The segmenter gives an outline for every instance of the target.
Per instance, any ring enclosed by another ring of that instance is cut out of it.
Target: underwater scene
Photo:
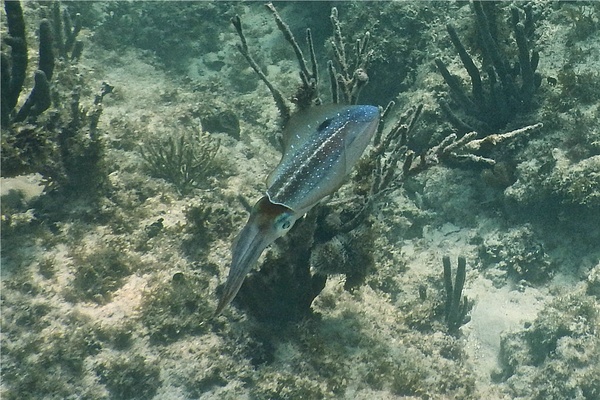
[[[276,1],[1,1],[1,399],[6,400],[51,399],[600,399],[600,22],[600,1]]]

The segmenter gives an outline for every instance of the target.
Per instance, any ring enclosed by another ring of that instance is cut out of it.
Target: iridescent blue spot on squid
[[[234,299],[246,276],[267,246],[290,230],[296,221],[304,215],[323,198],[335,192],[342,184],[366,148],[378,126],[380,114],[377,107],[365,105],[321,105],[299,112],[290,119],[283,133],[284,148],[281,161],[268,177],[266,195],[261,198],[253,208],[246,224],[234,241],[232,247],[232,262],[223,293],[216,310],[216,316]]]

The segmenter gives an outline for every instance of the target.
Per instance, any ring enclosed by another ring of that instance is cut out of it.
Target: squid
[[[312,107],[306,110],[300,111],[291,117],[283,132],[283,154],[280,162],[267,178],[267,189],[265,195],[258,200],[251,211],[247,222],[234,240],[232,246],[232,259],[228,276],[214,316],[219,315],[235,297],[243,283],[246,276],[266,248],[277,239],[283,236],[293,227],[294,223],[324,198],[334,193],[342,184],[367,147],[379,124],[380,112],[378,107],[367,105],[343,105],[333,104]]]

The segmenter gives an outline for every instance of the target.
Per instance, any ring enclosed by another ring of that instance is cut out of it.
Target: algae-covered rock
[[[152,399],[161,384],[160,371],[158,365],[150,360],[145,359],[144,356],[138,354],[133,356],[122,354],[118,354],[108,358],[108,359],[98,365],[96,369],[100,382],[106,385],[110,393],[112,398],[131,399]]]
[[[556,149],[553,153],[556,163],[554,170],[550,176],[547,184],[552,192],[561,197],[562,203],[572,204],[578,206],[584,206],[592,209],[600,207],[600,155],[593,156],[574,163],[569,162],[564,152]]]
[[[62,2],[71,15],[81,14],[86,52],[71,77],[58,61],[51,83],[64,106],[59,115],[45,111],[37,128],[29,122],[15,128],[14,140],[2,142],[3,157],[20,155],[44,168],[43,177],[63,177],[65,188],[97,188],[92,205],[74,191],[46,191],[31,200],[16,192],[2,198],[2,255],[1,284],[2,399],[205,399],[599,399],[599,321],[600,275],[597,224],[592,217],[598,214],[598,158],[600,154],[597,59],[599,39],[594,6],[556,2],[534,2],[531,7],[542,78],[533,113],[520,113],[509,130],[537,122],[544,124],[537,136],[520,136],[486,154],[497,162],[489,171],[466,164],[449,168],[440,154],[420,155],[453,134],[436,99],[448,90],[433,61],[439,56],[466,86],[469,80],[444,27],[450,21],[477,65],[482,58],[470,2],[335,2],[349,61],[369,30],[369,82],[358,101],[383,107],[394,98],[398,108],[389,108],[381,142],[394,123],[411,125],[398,110],[424,105],[415,129],[399,128],[407,136],[394,151],[381,154],[382,174],[400,178],[377,196],[361,229],[336,231],[361,209],[372,188],[373,162],[362,162],[338,193],[319,206],[324,215],[306,215],[291,233],[273,244],[250,274],[233,306],[213,319],[217,297],[231,261],[231,244],[247,217],[247,208],[264,190],[264,179],[280,158],[278,109],[266,88],[236,49],[239,39],[229,18],[240,15],[250,52],[270,81],[284,93],[294,94],[300,82],[296,56],[263,4],[248,2],[181,3],[105,2]],[[326,59],[336,59],[331,41],[331,2],[284,2],[276,5],[309,62],[311,55],[303,35],[309,26],[319,67],[319,90],[325,104],[330,100]],[[456,336],[446,334],[441,257],[461,254],[471,261],[463,292],[477,304],[471,320]],[[202,153],[199,123],[213,140],[211,163],[203,163],[195,180],[179,180],[193,164],[178,161],[188,148]],[[52,15],[44,2],[22,2],[29,44],[37,43],[39,19]],[[170,175],[149,178],[139,148],[155,147],[157,168],[169,161]],[[106,78],[116,91],[87,120],[81,109],[94,110],[92,91]],[[498,37],[505,37],[508,2],[488,6]],[[58,147],[40,147],[61,133],[69,162],[63,163]],[[423,173],[401,177],[400,171],[420,165]],[[489,379],[499,355],[502,368]],[[6,18],[0,18],[2,34],[7,32]],[[411,166],[401,163],[414,152]],[[25,76],[34,77],[33,62]],[[520,322],[534,320],[520,330]]]
[[[580,292],[574,294],[558,297],[543,309],[533,324],[521,331],[505,335],[502,340],[500,357],[503,367],[501,379],[506,380],[511,396],[539,399],[596,399],[600,394],[600,368],[597,361],[600,357],[600,338],[598,334],[600,320],[597,301]]]
[[[600,300],[600,264],[598,264],[590,271],[587,277],[587,294],[594,296]]]
[[[492,271],[486,273],[488,277],[494,277],[495,285],[503,286],[508,278],[519,280],[523,279],[531,283],[542,283],[546,281],[553,275],[555,267],[544,250],[543,242],[537,238],[531,225],[523,226],[495,232],[486,236],[480,246],[478,252],[485,268],[503,271],[500,275]]]
[[[515,184],[506,189],[505,194],[509,200],[520,206],[545,205],[552,207],[572,206],[589,210],[597,210],[600,206],[600,155],[594,155],[578,161],[571,161],[564,150],[557,148],[552,150],[551,159],[545,160],[539,158],[525,161],[518,165],[517,170],[518,179]]]
[[[207,297],[202,294],[207,284],[192,274],[177,272],[173,276],[170,282],[157,281],[153,287],[144,294],[141,312],[141,321],[148,330],[150,340],[154,344],[166,344],[174,342],[187,334],[199,334],[205,332],[207,328],[205,322],[213,311],[208,304]]]
[[[71,256],[74,263],[73,273],[74,277],[68,289],[64,293],[67,300],[72,302],[91,301],[102,304],[110,301],[112,293],[119,289],[124,283],[126,278],[135,271],[140,264],[140,260],[137,254],[131,252],[123,245],[116,241],[95,247],[82,246],[73,250]]]
[[[229,109],[224,110],[214,110],[206,115],[201,119],[203,128],[207,131],[212,133],[217,132],[223,132],[238,140],[240,139],[240,126],[238,117],[235,112]]]
[[[77,392],[84,398],[102,398],[103,391],[99,384],[85,381],[87,362],[101,351],[102,344],[90,319],[83,316],[76,312],[65,313],[55,307],[53,303],[39,296],[41,288],[27,281],[14,280],[3,288],[2,321],[2,384],[0,388],[0,394],[3,399],[16,400],[47,398],[68,398]]]

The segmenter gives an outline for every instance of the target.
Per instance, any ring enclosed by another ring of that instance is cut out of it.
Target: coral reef
[[[78,21],[72,28],[69,13],[65,10],[61,16],[61,2],[54,2],[49,5],[54,20],[42,19],[39,26],[39,46],[38,67],[35,71],[33,88],[18,110],[17,106],[25,79],[28,58],[23,15],[19,1],[6,1],[5,6],[9,36],[6,41],[11,47],[9,58],[3,50],[2,57],[3,84],[2,89],[2,176],[13,176],[31,173],[40,173],[46,181],[47,188],[62,188],[68,194],[98,195],[106,186],[107,172],[103,164],[104,148],[103,140],[97,128],[102,111],[102,101],[114,88],[104,82],[91,107],[84,109],[80,104],[82,81],[73,63],[79,59],[84,44],[76,38],[82,26]],[[71,49],[74,53],[69,57],[65,56]],[[68,38],[63,40],[63,29]],[[61,59],[57,59],[55,49]],[[45,112],[51,108],[53,113]]]
[[[339,233],[332,238],[324,242],[315,244],[314,248],[312,249],[309,262],[312,270],[316,273],[324,276],[331,275],[341,275],[345,276],[345,280],[344,289],[350,290],[358,286],[364,282],[367,275],[372,272],[375,265],[373,254],[371,250],[374,244],[373,239],[373,234],[369,226],[362,225],[357,228],[347,233]]]
[[[518,180],[506,190],[507,199],[523,207],[529,206],[538,202],[542,199],[549,205],[545,207],[558,208],[562,206],[576,209],[591,210],[597,209],[599,202],[598,192],[596,189],[600,183],[600,156],[595,155],[576,162],[570,161],[564,150],[555,147],[551,154],[551,160],[541,166],[538,160],[521,163],[517,168]]]
[[[536,124],[502,134],[492,134],[479,140],[478,132],[471,132],[459,138],[456,134],[449,134],[439,143],[416,154],[407,147],[408,137],[415,135],[415,127],[422,112],[422,105],[408,111],[390,128],[386,129],[385,121],[396,103],[390,102],[382,113],[382,121],[374,138],[374,145],[363,165],[359,165],[353,183],[353,189],[359,200],[352,205],[345,204],[345,209],[317,205],[309,214],[310,228],[293,228],[288,240],[280,242],[279,257],[274,261],[279,267],[271,266],[264,275],[256,274],[248,278],[240,291],[237,304],[242,305],[257,316],[266,316],[270,319],[285,320],[292,316],[297,319],[309,312],[311,303],[323,288],[327,277],[326,271],[346,274],[346,289],[351,289],[363,282],[367,272],[373,269],[373,259],[365,245],[373,235],[370,220],[372,209],[380,199],[410,177],[418,174],[439,163],[452,164],[467,162],[480,165],[493,166],[496,161],[483,155],[489,153],[496,145],[520,135],[540,129],[543,124]],[[337,102],[341,93],[346,101],[357,102],[360,91],[369,79],[366,69],[370,55],[368,48],[369,34],[365,34],[356,44],[356,59],[350,63],[346,56],[337,11],[334,7],[331,14],[334,58],[341,73],[337,72],[332,61],[328,63],[332,88],[333,101]],[[306,34],[311,57],[312,73],[308,70],[303,54],[295,38],[272,4],[266,7],[272,12],[279,28],[294,50],[299,65],[302,84],[291,100],[301,109],[319,103],[317,64],[310,31]],[[237,15],[231,20],[242,43],[237,48],[269,89],[274,99],[284,123],[289,117],[291,110],[280,91],[271,83],[250,54],[240,19]],[[276,301],[274,295],[285,292],[277,287],[284,288],[288,300],[281,299]],[[293,268],[286,276],[275,274],[270,270],[282,271],[288,268]],[[280,302],[289,304],[275,312],[273,305]],[[336,267],[327,259],[339,258]],[[354,236],[362,238],[360,245],[352,245],[356,241]],[[361,266],[359,271],[351,266],[355,263]],[[302,248],[297,248],[295,243],[303,242]],[[294,254],[294,259],[290,260],[287,254]],[[297,288],[293,291],[289,290],[290,285]],[[349,64],[355,69],[351,73]]]
[[[329,60],[327,65],[329,71],[332,89],[332,102],[337,103],[340,101],[339,94],[340,89],[345,104],[357,104],[361,90],[366,86],[369,80],[367,69],[372,53],[369,47],[370,32],[365,32],[362,38],[356,41],[354,59],[347,55],[345,49],[345,42],[343,38],[337,8],[332,7],[330,19],[333,27],[333,36],[331,44],[336,64]],[[335,69],[337,64],[339,72]]]
[[[469,119],[435,66],[435,57],[442,58],[468,98],[473,98],[470,78],[445,27],[450,22],[481,75],[484,99],[489,102],[488,66],[470,2],[339,2],[334,13],[327,2],[276,2],[277,13],[304,54],[309,86],[304,92],[298,57],[273,18],[273,12],[260,3],[28,2],[4,1],[1,11],[3,107],[16,57],[23,78],[17,100],[2,131],[0,325],[2,354],[1,399],[233,398],[595,399],[600,396],[599,348],[600,238],[597,186],[600,143],[597,69],[600,39],[597,2],[534,2],[517,4],[531,62],[533,49],[542,55],[534,73],[544,77],[526,112],[519,111],[503,128],[454,133],[438,103],[439,94],[450,90],[448,105],[461,120]],[[222,318],[211,318],[235,233],[247,218],[248,201],[264,190],[263,178],[279,157],[276,136],[283,118],[269,91],[236,48],[241,38],[227,21],[239,14],[248,48],[259,68],[293,113],[299,98],[317,103],[310,91],[316,77],[319,101],[329,102],[332,75],[339,100],[381,105],[385,118],[370,148],[337,194],[297,222],[295,229],[265,252],[244,293]],[[150,178],[139,148],[188,135],[183,146],[197,146],[198,128],[221,146],[203,178],[183,197],[171,181]],[[523,86],[510,2],[481,3],[493,38],[505,58],[518,92]],[[452,333],[446,320],[447,294],[459,287],[451,276],[452,290],[445,291],[441,262],[444,256],[469,260],[461,296],[475,301],[468,322]],[[35,86],[36,69],[48,77],[51,105],[37,116],[34,101],[24,122],[13,121]],[[63,43],[79,29],[76,39],[85,44],[85,53],[76,62],[72,50],[61,56],[53,16],[60,15]],[[23,35],[9,26],[6,7],[21,5]],[[353,87],[354,67],[365,61],[368,85]],[[38,51],[52,34],[52,53]],[[25,38],[28,52],[18,52],[17,38]],[[17,154],[21,163],[10,163],[3,157]],[[341,66],[343,48],[348,74]],[[309,25],[311,42],[303,40]]]
[[[339,8],[341,17],[339,22],[342,30],[349,33],[356,40],[364,37],[364,31],[368,29],[371,39],[369,43],[369,83],[361,91],[361,100],[367,104],[384,104],[393,99],[422,79],[417,68],[432,57],[428,49],[431,39],[423,35],[415,34],[415,32],[425,32],[432,26],[438,24],[438,13],[445,15],[450,15],[456,11],[456,4],[448,3],[438,3],[435,8],[429,7],[419,7],[411,2],[372,2],[368,10],[357,4],[351,3]],[[350,56],[355,53],[354,44],[348,48]]]
[[[279,324],[283,323],[296,322],[312,313],[311,305],[314,299],[324,287],[328,276],[311,272],[309,263],[314,239],[318,225],[317,218],[318,214],[313,212],[279,242],[287,243],[278,254],[267,253],[265,261],[258,272],[249,275],[242,286],[238,295],[234,300],[234,304],[247,311],[261,321]],[[287,247],[294,251],[286,251]]]
[[[82,4],[74,5],[80,13],[95,23],[95,34],[97,42],[107,48],[125,49],[129,45],[154,53],[161,64],[178,73],[185,73],[190,58],[218,49],[220,41],[218,35],[222,28],[222,21],[227,19],[234,4],[226,3],[210,3],[204,2],[174,3],[166,2],[155,4],[140,2],[128,3],[117,2],[113,3],[98,4],[94,7]],[[98,17],[98,7],[101,11]]]
[[[24,19],[20,1],[9,1],[4,3],[4,7],[6,14],[8,30],[8,36],[5,41],[10,47],[10,56],[2,51],[2,89],[1,94],[2,102],[1,125],[3,129],[9,127],[11,123],[24,121],[28,116],[35,117],[39,115],[50,107],[50,87],[48,82],[51,78],[54,67],[53,42],[49,21],[43,20],[40,25],[39,65],[34,75],[34,85],[26,101],[17,112],[16,108],[25,80],[28,63],[28,51]]]
[[[456,129],[461,133],[477,131],[482,135],[503,129],[517,114],[530,111],[534,93],[541,84],[541,75],[536,72],[540,56],[535,50],[531,50],[531,38],[534,32],[534,18],[531,4],[526,4],[521,10],[515,5],[511,6],[511,21],[516,44],[518,49],[518,61],[511,62],[499,45],[503,40],[492,32],[492,22],[487,14],[495,14],[496,2],[482,2],[477,0],[472,2],[479,37],[486,79],[482,81],[482,72],[476,65],[460,40],[455,29],[451,24],[447,25],[448,34],[471,80],[471,95],[468,95],[456,76],[452,75],[443,61],[439,58],[434,61],[460,108],[461,116],[457,115],[445,100],[440,100],[440,106]],[[526,19],[520,21],[522,12]]]
[[[261,272],[249,277],[243,285],[237,298],[239,303],[260,318],[282,321],[295,321],[309,314],[312,302],[324,287],[328,275],[321,273],[329,268],[318,268],[316,273],[310,272],[311,258],[316,266],[329,257],[323,254],[331,250],[334,245],[317,246],[331,240],[350,241],[354,240],[340,235],[346,235],[360,225],[366,213],[358,211],[359,218],[351,218],[352,224],[345,227],[327,226],[327,215],[333,210],[317,205],[302,224],[301,228],[296,227],[286,243],[293,251],[281,251],[280,256],[265,264]],[[349,61],[346,57],[336,9],[332,8],[331,20],[334,30],[334,46],[335,58],[342,73],[337,73],[332,60],[328,64],[331,81],[333,101],[338,102],[338,89],[353,105],[357,102],[360,89],[368,80],[365,69],[368,61],[368,33],[358,44],[358,51],[354,71],[350,71]],[[320,103],[318,68],[310,29],[307,30],[307,44],[309,48],[311,67],[310,72],[303,54],[294,36],[273,5],[269,3],[266,7],[273,15],[277,25],[285,38],[294,50],[300,69],[301,84],[291,101],[301,110]],[[239,15],[231,19],[241,42],[237,48],[258,76],[268,87],[275,101],[283,124],[289,119],[292,111],[282,94],[267,78],[250,54]],[[347,287],[351,288],[360,282],[370,268],[372,258],[355,246],[357,250],[356,254],[365,254],[364,258],[355,260],[361,269],[351,268],[349,263],[338,265],[335,269],[337,273],[345,273],[348,278]],[[313,243],[317,245],[315,259],[312,258]],[[336,220],[340,217],[330,216],[329,220]],[[338,246],[337,251],[347,251]],[[303,243],[299,247],[294,243]],[[292,259],[286,254],[293,254]],[[381,149],[379,156],[385,151]],[[290,286],[296,288],[290,291]]]
[[[76,39],[82,28],[82,19],[80,13],[76,13],[73,20],[70,13],[67,8],[61,10],[61,3],[58,1],[52,1],[52,11],[53,33],[58,55],[65,60],[78,61],[82,54],[84,46],[83,40]]]
[[[34,119],[48,109],[51,104],[51,96],[50,83],[52,79],[55,67],[55,47],[59,56],[66,60],[77,61],[80,57],[83,50],[83,42],[76,39],[81,29],[81,22],[78,14],[75,21],[75,26],[72,25],[70,16],[66,8],[61,16],[61,5],[59,1],[52,1],[52,22],[44,18],[39,24],[39,45],[38,68],[34,73],[34,85],[26,100],[17,111],[15,110],[24,84],[28,63],[28,54],[25,26],[22,9],[19,1],[7,1],[4,8],[7,16],[8,36],[5,41],[10,47],[10,57],[2,52],[2,73],[3,77],[2,94],[2,127],[7,128],[11,124],[24,121],[29,117]],[[63,41],[63,29],[67,39]],[[71,56],[67,57],[67,52],[72,52]]]
[[[8,29],[8,36],[5,41],[10,47],[11,58],[2,51],[2,112],[2,127],[8,126],[10,119],[10,115],[17,103],[25,78],[28,61],[24,19],[20,2],[16,1],[14,2],[5,2],[4,5]]]
[[[587,280],[588,285],[587,288],[587,294],[600,298],[600,264],[592,269],[589,274]]]
[[[594,209],[600,206],[600,194],[597,189],[600,185],[600,155],[590,157],[575,163],[570,163],[565,156],[560,150],[556,150],[553,154],[556,161],[555,169],[549,177],[548,185],[553,193],[560,198],[562,203]]]
[[[202,117],[201,121],[203,129],[209,132],[223,132],[238,140],[240,139],[240,126],[238,118],[234,112],[230,110],[215,110],[215,111]]]

